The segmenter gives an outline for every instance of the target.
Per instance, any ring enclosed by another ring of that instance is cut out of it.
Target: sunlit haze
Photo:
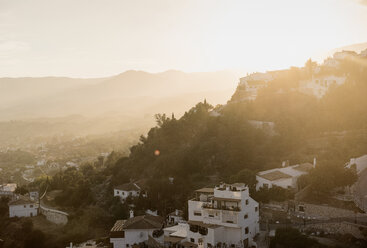
[[[367,6],[364,1],[352,0],[303,0],[215,1],[211,0],[193,1],[150,0],[128,1],[64,0],[58,1],[38,0],[28,1],[0,0],[0,77],[45,76],[98,77],[113,75],[132,69],[158,72],[172,69],[190,72],[201,71],[235,70],[243,73],[301,66],[310,57],[318,59],[331,49],[343,46],[367,41]]]

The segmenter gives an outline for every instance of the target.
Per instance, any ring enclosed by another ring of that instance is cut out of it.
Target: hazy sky
[[[66,76],[89,77],[112,75],[131,69],[145,70],[153,72],[174,69],[188,71],[208,71],[232,69],[248,72],[282,68],[287,68],[292,65],[303,65],[308,58],[338,47],[367,41],[367,0],[237,0],[108,0],[18,0],[0,0],[0,77],[9,76]]]

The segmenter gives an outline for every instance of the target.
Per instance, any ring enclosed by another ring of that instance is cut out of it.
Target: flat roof
[[[240,199],[227,198],[221,197],[213,197],[213,200],[222,201],[238,202],[239,202],[242,200]]]
[[[185,238],[182,237],[178,237],[168,236],[164,236],[164,242],[178,243],[179,242]]]
[[[273,181],[281,179],[292,178],[292,176],[288,174],[282,172],[278,170],[276,170],[265,174],[259,175],[258,176],[266,179],[270,181]]]

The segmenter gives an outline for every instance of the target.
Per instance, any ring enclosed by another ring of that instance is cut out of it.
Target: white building
[[[329,76],[323,76],[315,77],[310,80],[304,80],[300,82],[300,84],[299,91],[303,93],[316,96],[318,98],[322,98],[327,92],[331,86],[338,86],[344,84],[346,77],[340,77],[332,75],[327,75]]]
[[[360,52],[360,56],[365,58],[366,56],[367,58],[367,49],[364,50]]]
[[[116,196],[120,197],[122,201],[125,201],[127,197],[131,196],[132,197],[139,197],[141,194],[143,197],[147,197],[147,194],[143,187],[141,186],[137,183],[128,183],[114,187],[114,196]]]
[[[117,220],[110,232],[110,243],[112,243],[114,248],[129,248],[139,244],[148,242],[153,240],[158,243],[163,243],[163,232],[164,218],[159,216],[146,215],[133,217],[133,214],[130,219],[124,220]]]
[[[39,198],[39,194],[38,190],[35,190],[33,189],[29,191],[29,196],[31,200],[37,201]]]
[[[37,166],[42,166],[46,165],[46,160],[44,159],[37,161]]]
[[[165,244],[173,246],[179,244],[183,246],[185,246],[182,244],[189,243],[187,240],[187,232],[189,228],[189,225],[186,223],[178,223],[178,224],[164,229],[164,242]]]
[[[17,199],[13,201],[12,201],[8,204],[9,206],[9,216],[10,218],[15,217],[30,217],[37,216],[38,210],[38,204],[31,200],[31,199],[21,196]]]
[[[12,197],[14,194],[15,189],[16,191],[17,185],[18,184],[13,183],[10,183],[6,184],[0,185],[0,198],[1,196],[5,196]]]
[[[181,210],[176,209],[175,211],[167,215],[168,224],[171,225],[176,225],[181,222],[184,222],[184,212]]]
[[[308,174],[311,169],[316,165],[316,160],[314,160],[314,164],[307,163],[299,164],[291,166],[285,166],[284,162],[283,164],[284,167],[259,172],[256,176],[257,183],[256,190],[258,190],[261,188],[270,188],[274,186],[274,185],[280,187],[287,189],[292,189],[290,188],[297,189],[297,180],[301,175]]]
[[[350,51],[345,50],[338,52],[334,53],[333,58],[335,59],[342,60],[356,56],[358,54],[354,51]]]
[[[346,163],[345,167],[355,169],[357,174],[359,174],[364,170],[367,168],[367,154],[357,158],[351,158],[349,162],[347,163]]]
[[[67,163],[66,161],[66,166],[70,167],[79,168],[79,164],[76,163],[72,161],[68,161]]]
[[[255,100],[258,94],[259,90],[268,86],[268,82],[274,79],[271,73],[262,73],[256,72],[258,73],[254,73],[242,78],[240,78],[240,85],[245,87],[245,89],[248,94],[246,98],[248,100]]]
[[[188,201],[189,220],[186,226],[186,237],[181,239],[184,233],[181,227],[177,227],[177,231],[171,233],[164,238],[166,242],[174,243],[170,239],[180,240],[180,245],[203,248],[214,247],[248,247],[255,244],[253,240],[254,236],[259,233],[259,204],[249,196],[249,189],[245,184],[231,184],[233,185],[222,184],[213,188],[204,188],[196,191],[196,197]],[[182,233],[179,236],[176,232]],[[165,231],[170,232],[166,228]]]
[[[340,64],[340,61],[334,58],[328,57],[329,58],[325,59],[323,65],[327,67],[336,68],[338,68]]]

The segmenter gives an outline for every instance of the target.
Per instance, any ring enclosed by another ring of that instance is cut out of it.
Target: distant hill
[[[199,101],[207,98],[212,104],[224,103],[229,99],[237,83],[237,76],[230,72],[212,72],[186,73],[179,71],[168,71],[160,73],[149,73],[141,71],[127,71],[116,76],[94,79],[81,79],[50,77],[46,78],[0,78],[0,121],[8,120],[47,117],[55,117],[78,114],[89,116],[95,116],[103,114],[119,114],[139,116],[150,115],[161,112],[173,112],[180,114]]]

